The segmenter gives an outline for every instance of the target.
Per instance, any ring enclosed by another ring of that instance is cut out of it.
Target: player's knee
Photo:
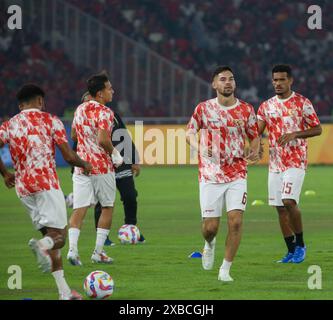
[[[289,214],[289,213],[286,209],[285,207],[277,207],[277,211],[280,218],[288,218]]]
[[[235,219],[230,223],[230,227],[233,232],[237,232],[237,233],[241,231],[242,225],[242,221],[239,219]]]
[[[59,235],[58,242],[58,248],[60,249],[64,247],[66,242],[66,238],[65,237],[61,235],[60,237]]]
[[[55,239],[57,244],[57,247],[60,249],[64,247],[66,242],[66,232],[65,232],[59,231],[61,232],[58,232]]]
[[[291,199],[283,199],[282,201],[284,205],[287,209],[293,208],[297,205],[295,200]]]
[[[205,234],[209,237],[214,237],[217,233],[218,229],[218,225],[217,225],[213,223],[210,223],[203,226],[205,227],[203,229]]]

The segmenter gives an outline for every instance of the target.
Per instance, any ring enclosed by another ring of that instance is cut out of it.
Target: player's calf
[[[217,234],[219,225],[219,218],[204,218],[202,225],[202,233],[204,238],[208,243],[212,242]]]

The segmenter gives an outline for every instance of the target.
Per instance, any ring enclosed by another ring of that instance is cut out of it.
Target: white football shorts
[[[44,227],[47,227],[59,229],[64,229],[67,225],[67,213],[64,195],[62,190],[51,189],[51,190],[38,193],[29,196],[21,197],[20,198],[21,201],[26,208],[32,220],[32,222],[37,231]]]
[[[245,211],[247,199],[247,181],[244,179],[239,179],[229,183],[212,183],[200,182],[199,186],[200,190],[200,202],[202,218],[210,218],[221,217],[224,206],[226,206],[226,212],[229,212],[233,210],[238,210]]]
[[[300,197],[302,187],[304,180],[305,174],[305,170],[297,168],[291,168],[287,170],[279,173],[269,172],[268,183],[269,201],[269,205],[274,206],[284,206],[282,200],[283,199],[290,199],[295,200],[298,205]]]
[[[102,207],[113,207],[114,205],[116,194],[116,187],[115,172],[101,175],[92,175],[90,176],[73,174],[73,209],[88,207],[95,205],[99,201]]]

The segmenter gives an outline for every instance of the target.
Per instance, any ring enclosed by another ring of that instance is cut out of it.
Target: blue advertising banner
[[[57,147],[56,148],[56,163],[57,167],[65,167],[69,166],[65,160],[63,158],[61,153]],[[67,135],[68,140],[71,147],[73,146],[73,141],[71,139],[71,125],[69,124],[65,124],[65,127]]]
[[[5,145],[5,147],[1,149],[0,150],[0,154],[1,158],[4,163],[6,167],[12,167],[12,162],[10,154],[8,145]]]

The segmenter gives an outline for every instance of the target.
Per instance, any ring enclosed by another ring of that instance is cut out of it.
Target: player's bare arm
[[[105,130],[99,130],[98,133],[98,138],[97,136],[98,144],[112,157],[112,161],[115,166],[118,167],[123,163],[123,159],[119,152],[112,144],[112,142],[110,138],[110,134]]]
[[[249,153],[246,158],[246,161],[247,159],[248,163],[253,164],[259,161],[260,159],[259,150],[260,152],[260,145],[261,141],[260,137],[258,137],[250,141],[249,152]]]
[[[75,142],[79,141],[77,139],[77,134],[75,129],[73,127],[71,130],[71,137],[74,142]]]
[[[262,135],[264,133],[266,126],[266,125],[265,121],[259,120],[258,121],[259,135]]]
[[[8,188],[13,188],[15,185],[15,176],[13,173],[9,172],[5,165],[4,164],[0,156],[0,174],[3,176],[5,184],[7,187]],[[4,145],[2,141],[0,141],[0,147],[1,149]]]
[[[259,120],[258,119],[259,136],[261,137],[264,132],[266,128],[266,124],[265,121]],[[260,138],[259,153],[259,159],[262,159],[264,151],[263,147],[264,145],[263,141]]]
[[[91,171],[92,170],[92,166],[91,164],[87,162],[82,160],[70,147],[68,143],[64,143],[60,145],[58,145],[59,150],[60,150],[65,161],[69,164],[73,166],[80,167],[84,169],[84,174],[88,175]]]
[[[191,148],[197,152],[199,152],[199,143],[198,134],[190,130],[187,130],[186,133],[186,141],[190,146]],[[207,149],[205,150],[201,148],[200,151],[201,155],[204,156],[208,157],[212,157],[212,151],[211,149]]]
[[[191,148],[192,148],[197,151],[198,151],[198,143],[197,134],[195,133],[192,132],[194,131],[187,130],[186,133],[186,140],[187,144],[189,144]]]
[[[292,133],[288,133],[283,135],[278,139],[278,143],[282,146],[284,146],[291,141],[297,139],[304,139],[321,135],[322,131],[322,129],[321,125],[318,125],[314,127],[303,131],[294,132]]]
[[[114,150],[114,146],[112,144],[109,133],[105,130],[99,130],[98,133],[98,138],[97,136],[98,143],[107,153],[111,155]]]

